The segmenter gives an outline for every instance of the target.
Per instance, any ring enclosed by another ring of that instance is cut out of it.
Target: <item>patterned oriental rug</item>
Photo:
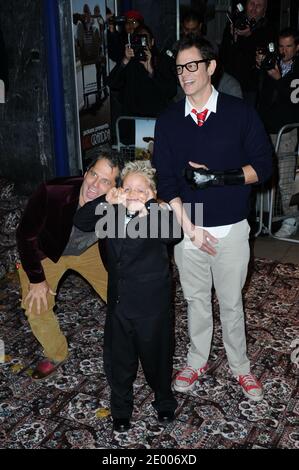
[[[109,409],[109,390],[103,370],[103,331],[106,307],[87,284],[75,274],[70,274],[61,286],[58,297],[58,317],[63,330],[69,338],[70,358],[53,376],[41,382],[31,380],[32,369],[41,356],[41,349],[32,334],[20,307],[17,276],[10,275],[0,282],[0,338],[5,342],[5,362],[0,365],[0,448],[32,449],[36,448],[135,449],[161,449],[280,448],[299,449],[299,392],[298,387],[299,363],[299,266],[256,259],[244,291],[248,341],[248,353],[253,365],[252,370],[263,383],[265,391],[264,401],[257,403],[251,402],[245,398],[229,371],[222,340],[217,299],[214,300],[215,327],[209,372],[196,384],[196,388],[187,394],[176,394],[179,404],[176,421],[165,426],[159,424],[151,404],[153,397],[140,368],[135,385],[135,406],[131,430],[126,434],[113,433]],[[175,303],[176,321],[176,346],[174,362],[175,373],[184,363],[188,345],[186,307],[176,271],[175,273],[176,289]]]

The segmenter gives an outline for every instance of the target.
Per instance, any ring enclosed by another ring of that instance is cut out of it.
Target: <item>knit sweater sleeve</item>
[[[264,182],[269,179],[272,173],[272,157],[273,149],[263,124],[260,118],[255,110],[248,106],[247,111],[246,122],[244,128],[243,142],[246,158],[247,164],[251,165],[257,174],[259,184]]]
[[[178,184],[176,176],[174,172],[174,158],[169,139],[170,139],[169,133],[167,133],[167,122],[163,116],[157,120],[155,130],[153,165],[157,169],[158,183],[158,196],[165,201],[168,202],[179,196]]]

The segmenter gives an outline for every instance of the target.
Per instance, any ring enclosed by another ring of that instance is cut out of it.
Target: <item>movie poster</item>
[[[135,143],[136,141],[135,155],[136,159],[151,160],[153,155],[155,126],[156,120],[154,119],[138,118],[140,119],[136,119],[135,126]]]
[[[77,102],[79,114],[82,158],[84,169],[92,159],[98,154],[99,148],[110,141],[110,108],[109,89],[107,85],[108,65],[108,61],[106,39],[106,0],[70,0],[72,5],[73,25],[74,52],[75,56],[75,69],[77,92]]]

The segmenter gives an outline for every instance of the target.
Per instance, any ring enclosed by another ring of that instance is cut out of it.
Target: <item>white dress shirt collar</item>
[[[196,110],[198,113],[203,111],[204,109],[208,109],[208,114],[207,112],[206,120],[207,120],[211,112],[212,112],[216,113],[217,109],[217,104],[219,92],[212,86],[212,92],[207,102],[202,108],[203,109],[197,109],[191,104],[188,98],[189,97],[186,97],[185,104],[185,117],[186,117],[190,114],[195,123],[197,124],[197,119],[196,114],[192,113],[192,109],[196,109]]]

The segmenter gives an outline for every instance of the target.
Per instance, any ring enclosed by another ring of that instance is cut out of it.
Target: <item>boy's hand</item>
[[[146,202],[152,199],[156,199],[156,194],[150,187],[144,194],[144,196],[140,194],[139,200],[140,202],[144,204],[144,205],[140,211],[139,212],[139,217],[143,217],[147,215],[148,213],[147,208],[146,210],[145,204]]]
[[[140,203],[144,204],[148,201],[152,199],[156,199],[156,193],[150,188],[144,192],[140,192],[138,195],[138,201],[140,201]]]
[[[150,188],[149,188],[146,193],[146,199],[145,203],[146,202],[152,199],[156,199],[157,196],[155,192]]]
[[[117,188],[113,187],[107,192],[106,197],[106,201],[110,204],[112,205],[117,204],[121,204],[125,205],[126,198],[126,194],[124,192],[123,188]]]

